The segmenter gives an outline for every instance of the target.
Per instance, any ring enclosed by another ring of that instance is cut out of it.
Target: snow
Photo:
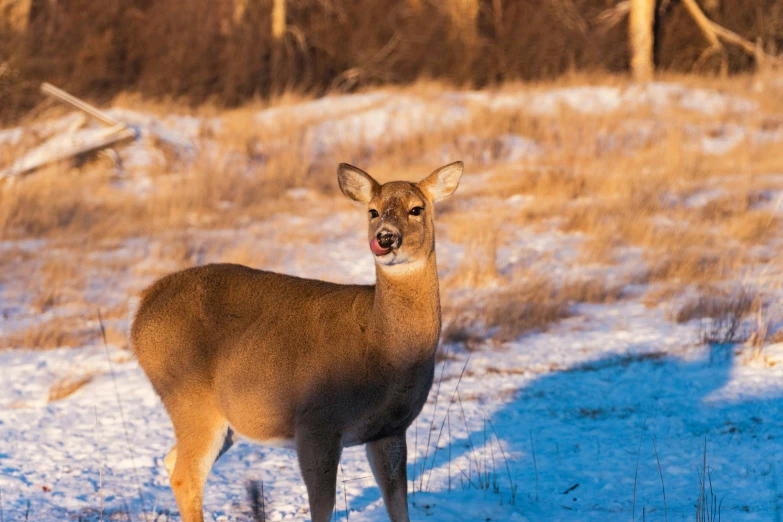
[[[723,519],[737,521],[770,520],[780,517],[783,439],[783,343],[765,347],[761,358],[751,359],[743,346],[705,346],[699,342],[699,323],[675,324],[662,308],[647,308],[630,287],[630,297],[612,305],[578,305],[572,317],[511,342],[486,345],[471,353],[452,345],[450,358],[436,367],[437,383],[421,416],[408,432],[411,520],[416,521],[625,521],[632,517],[653,521],[694,519],[704,453]],[[162,460],[175,439],[166,412],[131,354],[117,347],[87,346],[42,352],[0,351],[0,504],[5,520],[97,520],[129,511],[133,520],[180,520]],[[658,82],[627,87],[583,86],[519,92],[452,92],[433,97],[382,93],[336,96],[264,110],[255,115],[260,126],[283,121],[300,125],[314,157],[326,155],[346,143],[383,145],[464,124],[473,108],[552,115],[564,108],[594,115],[641,105],[655,111],[668,107],[721,117],[727,112],[745,114],[756,111],[755,101],[710,90]],[[356,212],[331,212],[326,216],[278,214],[263,222],[198,233],[241,238],[267,254],[271,268],[302,276],[342,282],[372,282],[373,262],[364,250]],[[267,520],[308,520],[307,498],[293,451],[241,441],[215,465],[204,494],[207,520],[251,520],[247,489],[249,481],[263,483]],[[164,118],[116,108],[110,114],[140,129],[141,138],[122,151],[124,168],[133,175],[166,161],[155,140],[191,156],[210,142],[201,135],[221,128],[221,120],[176,116]],[[552,276],[580,275],[593,268],[569,265],[582,238],[544,230],[509,230],[512,241],[498,252],[498,268],[507,276],[532,253],[550,253],[543,268]],[[388,520],[362,448],[346,449],[339,474],[335,520],[370,522]],[[475,151],[479,160],[492,147],[485,161],[530,162],[547,152],[545,146],[519,134],[500,134],[489,139],[465,133],[458,147]],[[724,154],[747,139],[780,140],[780,129],[753,134],[740,125],[720,123],[709,128],[694,127],[686,139],[709,154]],[[439,230],[438,257],[443,278],[458,265],[464,249]],[[467,209],[489,204],[469,195],[491,178],[487,171],[467,175],[458,193]],[[28,324],[17,305],[1,305],[0,332],[9,333]],[[637,119],[627,122],[634,139],[611,144],[622,147],[652,137],[659,122]],[[50,387],[62,379],[91,378],[82,388],[61,400],[49,401]],[[130,282],[96,282],[96,291],[108,291],[136,307]],[[51,247],[45,240],[0,241],[0,251],[16,249],[32,252]],[[682,203],[698,208],[725,194],[718,188],[693,194]],[[285,197],[317,207],[318,196],[305,188],[294,188]],[[128,239],[109,254],[121,262],[128,251],[145,248],[140,239]],[[527,196],[515,195],[493,204],[498,212],[523,206]],[[329,242],[284,242],[279,239],[304,230]],[[631,254],[609,269],[616,274],[638,266],[638,259]],[[0,130],[0,142],[16,143],[23,139],[18,129]],[[66,129],[75,122],[66,118],[51,123],[51,128]],[[4,302],[11,290],[0,287]],[[85,328],[99,328],[88,318]]]
[[[706,439],[708,465],[726,520],[770,520],[778,507],[776,456],[783,450],[783,400],[783,366],[744,365],[733,346],[698,347],[692,325],[675,325],[637,303],[588,307],[583,316],[567,320],[551,332],[533,335],[503,347],[502,355],[486,351],[473,353],[458,389],[462,403],[450,407],[450,437],[445,431],[435,452],[435,435],[427,452],[424,444],[430,425],[440,428],[467,356],[463,352],[446,365],[437,411],[432,397],[410,434],[409,476],[418,486],[425,452],[428,456],[423,482],[426,491],[412,495],[412,520],[475,520],[480,516],[495,520],[627,520],[632,509],[638,445],[641,436],[636,499],[637,513],[644,507],[649,520],[664,520],[661,487],[652,438],[656,445],[665,482],[668,515],[672,520],[692,518],[698,487],[697,477]],[[95,519],[101,493],[106,511],[124,510],[166,513],[177,512],[161,460],[174,438],[162,407],[134,360],[123,351],[90,347],[76,350],[0,353],[4,395],[0,404],[0,435],[5,443],[0,455],[0,484],[6,517],[17,519],[29,509],[31,520],[50,520],[80,513],[88,520]],[[263,481],[270,520],[297,519],[307,502],[293,452],[241,442],[217,464],[207,486],[206,509],[216,520],[247,518],[246,483],[251,480]],[[343,520],[346,501],[353,521],[386,520],[361,448],[351,448],[344,453],[338,496],[338,520]],[[64,376],[95,375],[92,382],[65,400],[47,402],[50,382]],[[499,492],[463,488],[459,467],[476,482],[476,463],[495,473]],[[502,442],[510,471],[506,471],[494,432]],[[517,489],[515,503],[510,505],[509,474]]]
[[[515,92],[499,91],[452,91],[430,96],[379,92],[351,95],[330,95],[317,100],[270,108],[259,112],[255,118],[259,125],[273,129],[282,122],[303,127],[301,142],[308,147],[314,162],[349,144],[369,147],[386,146],[417,136],[457,127],[470,121],[471,111],[477,108],[493,111],[524,111],[531,115],[554,116],[563,108],[594,116],[616,111],[646,107],[656,113],[666,108],[677,108],[710,116],[732,114],[752,114],[759,106],[753,100],[708,89],[693,88],[671,83],[652,82],[621,87],[599,86],[580,86]],[[194,160],[199,150],[215,153],[215,142],[202,136],[220,131],[223,126],[220,118],[205,118],[172,114],[162,117],[122,108],[113,108],[106,111],[109,115],[131,126],[137,134],[137,140],[122,148],[122,170],[134,172],[138,189],[143,192],[149,190],[149,181],[141,176],[156,168],[167,168],[167,160],[162,148],[168,148],[181,158]],[[22,166],[102,134],[103,128],[93,121],[88,128],[79,129],[85,122],[82,115],[74,113],[60,119],[31,126],[30,134],[48,140],[16,161],[14,166]],[[479,141],[480,147],[498,149],[499,157],[509,161],[523,161],[542,154],[542,146],[523,136],[501,134],[492,145]],[[702,129],[695,129],[696,139],[701,139],[701,147],[707,154],[723,154],[739,145],[746,135],[743,128],[734,125],[715,136],[705,135]],[[17,145],[24,135],[23,128],[0,129],[0,145]],[[634,121],[629,139],[641,143],[651,138],[649,125]],[[752,138],[760,142],[783,140],[783,129],[753,131]],[[271,142],[264,145],[272,151],[291,144]]]
[[[4,130],[0,130],[0,144],[5,144],[5,143],[13,145],[19,142],[23,135],[23,129],[16,127],[18,128],[13,128]]]
[[[523,94],[512,94],[501,92],[495,95],[486,92],[452,93],[449,97],[455,101],[469,101],[476,104],[483,104],[495,110],[512,109],[524,109],[534,114],[545,115],[555,114],[563,107],[582,113],[595,115],[613,111],[623,108],[629,109],[644,106],[656,111],[671,106],[708,115],[730,112],[739,113],[748,113],[756,110],[758,106],[754,101],[708,89],[693,88],[671,83],[651,82],[623,87],[595,86],[581,86],[547,89],[543,91]]]

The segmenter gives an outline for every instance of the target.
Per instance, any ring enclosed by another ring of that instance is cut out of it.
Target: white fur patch
[[[409,262],[393,263],[388,263],[378,262],[377,264],[379,269],[383,271],[384,273],[396,276],[400,276],[416,272],[422,270],[425,266],[425,260],[421,259],[420,260]],[[389,256],[392,254],[388,254],[382,257],[376,258],[380,260]]]
[[[229,424],[225,422],[225,426],[220,430],[211,443],[209,450],[204,456],[199,464],[200,471],[206,476],[208,475],[218,456],[225,443],[226,436],[229,428]]]

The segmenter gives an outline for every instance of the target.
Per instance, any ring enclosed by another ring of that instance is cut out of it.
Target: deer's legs
[[[178,444],[168,453],[164,461],[170,472],[170,479],[180,513],[183,522],[203,522],[202,502],[204,485],[214,462],[234,442],[227,420],[206,403],[196,407],[191,401],[195,398],[190,398],[189,402],[191,407],[179,412],[175,403],[173,408],[170,400],[168,404]]]
[[[341,451],[341,439],[338,434],[326,433],[316,429],[298,428],[295,438],[296,447],[301,473],[307,489],[311,513],[311,522],[328,522],[331,518],[335,502],[337,473]]]
[[[388,513],[392,522],[409,522],[407,495],[407,447],[405,433],[401,433],[366,444],[367,454],[373,473],[381,491]]]
[[[234,430],[229,427],[224,439],[223,445],[215,459],[215,463],[229,450],[238,439],[238,436]],[[177,446],[176,443],[164,458],[164,464],[167,470],[169,477],[171,478],[177,458]]]

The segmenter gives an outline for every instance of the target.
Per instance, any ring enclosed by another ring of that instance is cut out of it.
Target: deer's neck
[[[434,250],[427,258],[419,262],[399,266],[387,267],[376,266],[376,286],[370,325],[371,345],[383,351],[384,357],[387,361],[401,365],[413,364],[433,357],[437,346],[441,325],[439,291],[435,254]]]

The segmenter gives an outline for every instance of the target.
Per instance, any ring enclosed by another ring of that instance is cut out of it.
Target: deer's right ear
[[[364,205],[368,204],[380,186],[370,175],[354,166],[342,162],[338,167],[338,181],[341,189],[345,196],[354,201]]]

